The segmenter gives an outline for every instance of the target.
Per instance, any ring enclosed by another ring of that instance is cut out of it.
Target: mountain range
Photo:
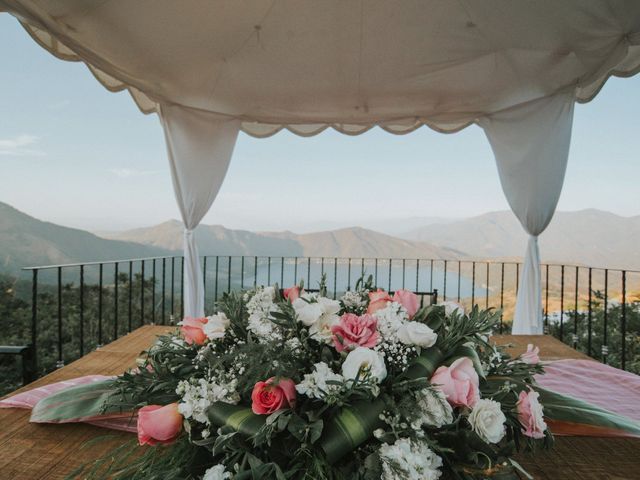
[[[220,255],[234,255],[340,257],[432,258],[436,259],[451,258],[466,258],[464,253],[446,246],[436,247],[425,242],[407,240],[359,227],[353,227],[321,232],[298,234],[289,231],[277,232],[254,232],[243,230],[231,230],[219,225],[200,225],[196,232],[196,240],[201,253]],[[103,235],[110,239],[139,243],[171,250],[178,250],[182,247],[183,229],[182,223],[176,220],[171,220],[155,226]]]
[[[196,236],[201,252],[214,252],[220,255],[291,255],[304,256],[440,258],[457,259],[473,258],[520,260],[526,247],[527,235],[514,215],[506,210],[460,220],[428,224],[404,233],[397,237],[357,227],[303,234],[288,232],[253,232],[242,230],[232,230],[216,225],[203,225],[198,228]],[[557,212],[546,231],[540,237],[540,249],[543,262],[576,264],[626,269],[640,269],[640,250],[637,246],[637,240],[640,236],[640,216],[624,217],[600,210],[590,209],[574,212]],[[182,224],[175,219],[156,226],[108,234],[107,238],[140,243],[172,250],[180,249],[182,238]]]
[[[300,234],[289,232],[255,232],[229,229],[218,225],[200,225],[195,236],[202,254],[215,255],[301,256],[461,259],[517,259],[523,255],[527,237],[512,213],[504,211],[490,213],[462,220],[449,220],[420,226],[400,234],[402,238],[359,227]],[[0,201],[0,272],[16,274],[21,267],[27,266],[159,256],[173,254],[182,251],[182,222],[171,220],[151,227],[97,235],[82,230],[60,226],[34,218]],[[614,268],[640,269],[640,248],[636,245],[640,234],[640,216],[624,217],[598,210],[584,210],[575,212],[559,212],[539,240],[543,261],[581,264]]]
[[[609,212],[593,209],[571,212],[557,212],[548,227],[539,238],[540,250],[543,261],[559,263],[575,264],[624,269],[640,269],[640,216],[622,217]],[[422,241],[437,245],[446,245],[450,248],[464,251],[469,256],[479,258],[521,258],[526,247],[527,235],[514,215],[507,211],[499,211],[445,224],[430,224],[405,233],[402,237],[415,241]]]
[[[8,273],[16,276],[22,267],[29,266],[58,264],[166,255],[170,252],[166,249],[132,242],[104,239],[86,231],[61,226],[36,219],[0,201],[0,273]]]

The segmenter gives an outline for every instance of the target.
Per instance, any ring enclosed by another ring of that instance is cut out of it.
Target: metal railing
[[[177,310],[182,317],[182,303],[184,292],[184,258],[180,256],[161,257],[29,267],[22,269],[31,272],[32,277],[31,300],[31,345],[34,350],[34,362],[38,365],[38,330],[40,297],[38,291],[44,273],[54,274],[56,312],[57,340],[56,344],[57,356],[56,367],[62,367],[65,363],[63,344],[63,330],[65,314],[65,288],[70,289],[74,283],[64,285],[64,273],[75,273],[77,280],[78,343],[79,357],[85,354],[85,328],[87,321],[85,317],[85,297],[88,286],[86,279],[87,270],[92,269],[91,276],[94,282],[93,288],[97,290],[96,301],[97,307],[95,348],[102,346],[107,338],[111,341],[126,333],[131,332],[137,317],[137,326],[157,322],[161,324],[173,323]],[[106,313],[110,316],[110,333],[105,327]],[[111,267],[112,272],[105,275],[105,267]],[[106,293],[110,293],[111,301],[105,302]],[[49,277],[47,284],[49,292],[52,290]],[[125,316],[121,313],[124,300]],[[179,288],[176,292],[176,279],[177,275]],[[111,282],[104,283],[107,277],[111,277]],[[170,282],[167,286],[167,277],[170,273]],[[124,288],[124,299],[121,293]],[[146,270],[150,265],[151,271]]]
[[[545,264],[543,268],[545,283],[545,289],[543,294],[545,330],[566,343],[605,363],[610,363],[611,347],[611,336],[619,337],[619,343],[614,364],[625,370],[630,359],[634,364],[632,370],[640,374],[640,271],[634,270],[554,264]],[[550,270],[553,278],[553,269],[559,284],[559,293],[556,288],[556,307],[550,306],[550,300],[554,293],[553,284],[550,280]],[[594,317],[596,313],[600,321],[598,332],[594,328]]]
[[[174,324],[181,317],[184,289],[183,256],[162,257],[31,267],[23,269],[31,274],[31,314],[30,343],[35,370],[41,372],[58,367],[144,324]],[[502,310],[500,332],[507,332],[512,318],[521,266],[519,262],[427,259],[306,257],[204,256],[201,260],[205,289],[205,308],[209,313],[224,292],[277,283],[281,286],[290,286],[302,280],[312,289],[325,274],[329,295],[335,298],[345,291],[353,288],[361,275],[373,275],[375,284],[388,290],[439,291],[439,300],[454,300],[468,308],[476,304],[483,308],[498,308]],[[640,292],[640,272],[571,265],[544,264],[542,268],[543,284],[542,306],[546,331],[595,358],[625,369],[632,357],[632,370],[640,369],[638,298],[629,298],[630,291]],[[620,342],[613,350],[611,341]]]

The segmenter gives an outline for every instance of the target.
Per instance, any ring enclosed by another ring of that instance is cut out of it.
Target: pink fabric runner
[[[569,359],[550,362],[545,365],[546,374],[536,376],[537,382],[543,387],[590,403],[633,420],[640,422],[640,376],[627,372],[590,360],[575,360]],[[22,408],[31,409],[42,399],[63,389],[96,381],[106,380],[113,377],[91,375],[47,385],[30,390],[0,401],[0,408]],[[124,414],[120,417],[101,418],[97,416],[86,421],[86,423],[106,428],[136,433],[136,417],[129,414]]]
[[[636,421],[640,423],[640,376],[591,360],[578,360],[569,359],[545,363],[545,374],[536,376],[537,383],[543,387],[587,402]]]
[[[116,378],[102,375],[90,375],[69,380],[63,381],[40,387],[21,393],[0,401],[0,408],[17,408],[32,409],[39,401],[64,389],[86,384],[97,381],[101,381]],[[136,423],[137,417],[130,414],[124,414],[116,417],[112,415],[107,418],[101,418],[98,416],[85,420],[84,423],[110,429],[137,433]]]

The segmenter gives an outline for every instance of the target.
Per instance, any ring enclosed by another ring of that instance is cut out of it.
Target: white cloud
[[[143,170],[128,168],[115,168],[107,170],[117,177],[124,178],[128,178],[144,176],[152,175],[156,174],[160,172],[159,170]]]
[[[39,140],[36,136],[26,134],[22,134],[13,138],[5,139],[0,139],[0,155],[15,156],[43,156],[45,152],[31,148],[33,146],[37,144]]]

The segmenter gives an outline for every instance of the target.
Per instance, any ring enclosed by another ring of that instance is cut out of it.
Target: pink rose
[[[539,347],[535,347],[532,344],[528,344],[526,352],[521,355],[520,360],[525,363],[534,365],[540,363],[539,352]]]
[[[299,298],[301,291],[300,293],[300,288],[299,286],[296,286],[285,289],[284,288],[283,294],[284,298],[290,301],[291,303],[298,298]]]
[[[521,391],[519,395],[519,399],[516,405],[518,414],[518,418],[523,428],[522,433],[526,436],[536,439],[543,438],[547,426],[544,420],[543,412],[543,408],[538,399],[539,393],[532,390],[528,391]]]
[[[449,367],[445,366],[440,366],[431,378],[430,382],[444,393],[447,399],[452,406],[458,406],[473,407],[480,398],[479,387],[479,378],[471,360],[467,357],[461,357],[454,361]]]
[[[141,373],[142,373],[140,367],[135,367],[129,372],[133,375],[137,375]],[[148,372],[152,373],[155,371],[154,370],[153,366],[149,363],[147,363],[145,368]]]
[[[366,314],[372,314],[381,309],[383,309],[386,307],[387,303],[392,301],[392,299],[386,291],[379,289],[374,292],[369,292],[369,303],[368,308]]]
[[[155,405],[143,406],[138,412],[137,429],[139,445],[147,444],[151,445],[172,443],[179,435],[182,429],[183,417],[178,411],[178,403],[172,403],[165,406]]]
[[[295,383],[290,379],[272,377],[265,382],[257,382],[254,387],[252,393],[252,410],[255,414],[262,415],[269,414],[282,409],[295,407],[296,397]]]
[[[184,337],[187,344],[192,345],[190,344],[202,345],[206,341],[207,337],[203,330],[203,325],[207,323],[208,319],[205,317],[200,318],[186,317],[181,323],[181,332]]]
[[[406,290],[399,290],[395,292],[393,298],[393,302],[399,303],[401,305],[407,310],[409,318],[411,318],[415,315],[419,308],[419,301],[418,296],[414,293],[410,291]]]
[[[331,330],[335,347],[338,352],[346,350],[352,350],[358,346],[370,348],[376,345],[379,337],[377,330],[377,319],[371,315],[367,314],[360,316],[350,313],[346,313],[340,318],[340,322],[332,327]]]

